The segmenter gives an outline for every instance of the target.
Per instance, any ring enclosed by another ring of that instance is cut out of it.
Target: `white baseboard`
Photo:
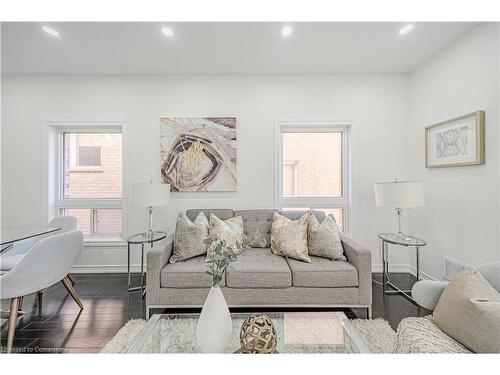
[[[127,265],[73,265],[71,272],[73,274],[96,273],[127,273]],[[140,273],[140,265],[131,265],[131,273]],[[146,271],[146,269],[143,270]]]

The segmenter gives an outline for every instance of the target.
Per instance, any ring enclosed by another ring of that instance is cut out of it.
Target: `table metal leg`
[[[141,244],[141,290],[140,288],[141,292],[142,293],[144,286],[144,244]]]
[[[417,283],[420,279],[420,248],[418,247],[416,247],[416,275]]]
[[[386,287],[386,262],[385,257],[386,259],[385,252],[385,248],[384,241],[381,239],[379,244],[381,249],[383,267],[382,282],[383,292],[385,295]]]
[[[128,282],[128,288],[130,291],[131,280],[130,263],[130,243],[128,243],[127,248],[127,264]]]

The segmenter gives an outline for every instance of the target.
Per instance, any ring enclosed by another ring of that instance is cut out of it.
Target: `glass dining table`
[[[58,227],[2,227],[0,230],[0,253],[6,252],[12,248],[14,243],[24,240],[37,237],[58,231],[62,228]]]

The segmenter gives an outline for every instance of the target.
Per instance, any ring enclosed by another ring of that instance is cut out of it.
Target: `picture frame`
[[[479,165],[485,163],[485,111],[479,110],[425,127],[425,168],[456,167],[460,166]]]

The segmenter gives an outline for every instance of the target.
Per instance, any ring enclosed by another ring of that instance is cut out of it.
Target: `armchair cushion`
[[[448,285],[441,296],[432,315],[429,319],[444,332],[474,352],[483,353],[500,353],[500,295],[485,279],[477,270],[465,270],[456,276]]]

